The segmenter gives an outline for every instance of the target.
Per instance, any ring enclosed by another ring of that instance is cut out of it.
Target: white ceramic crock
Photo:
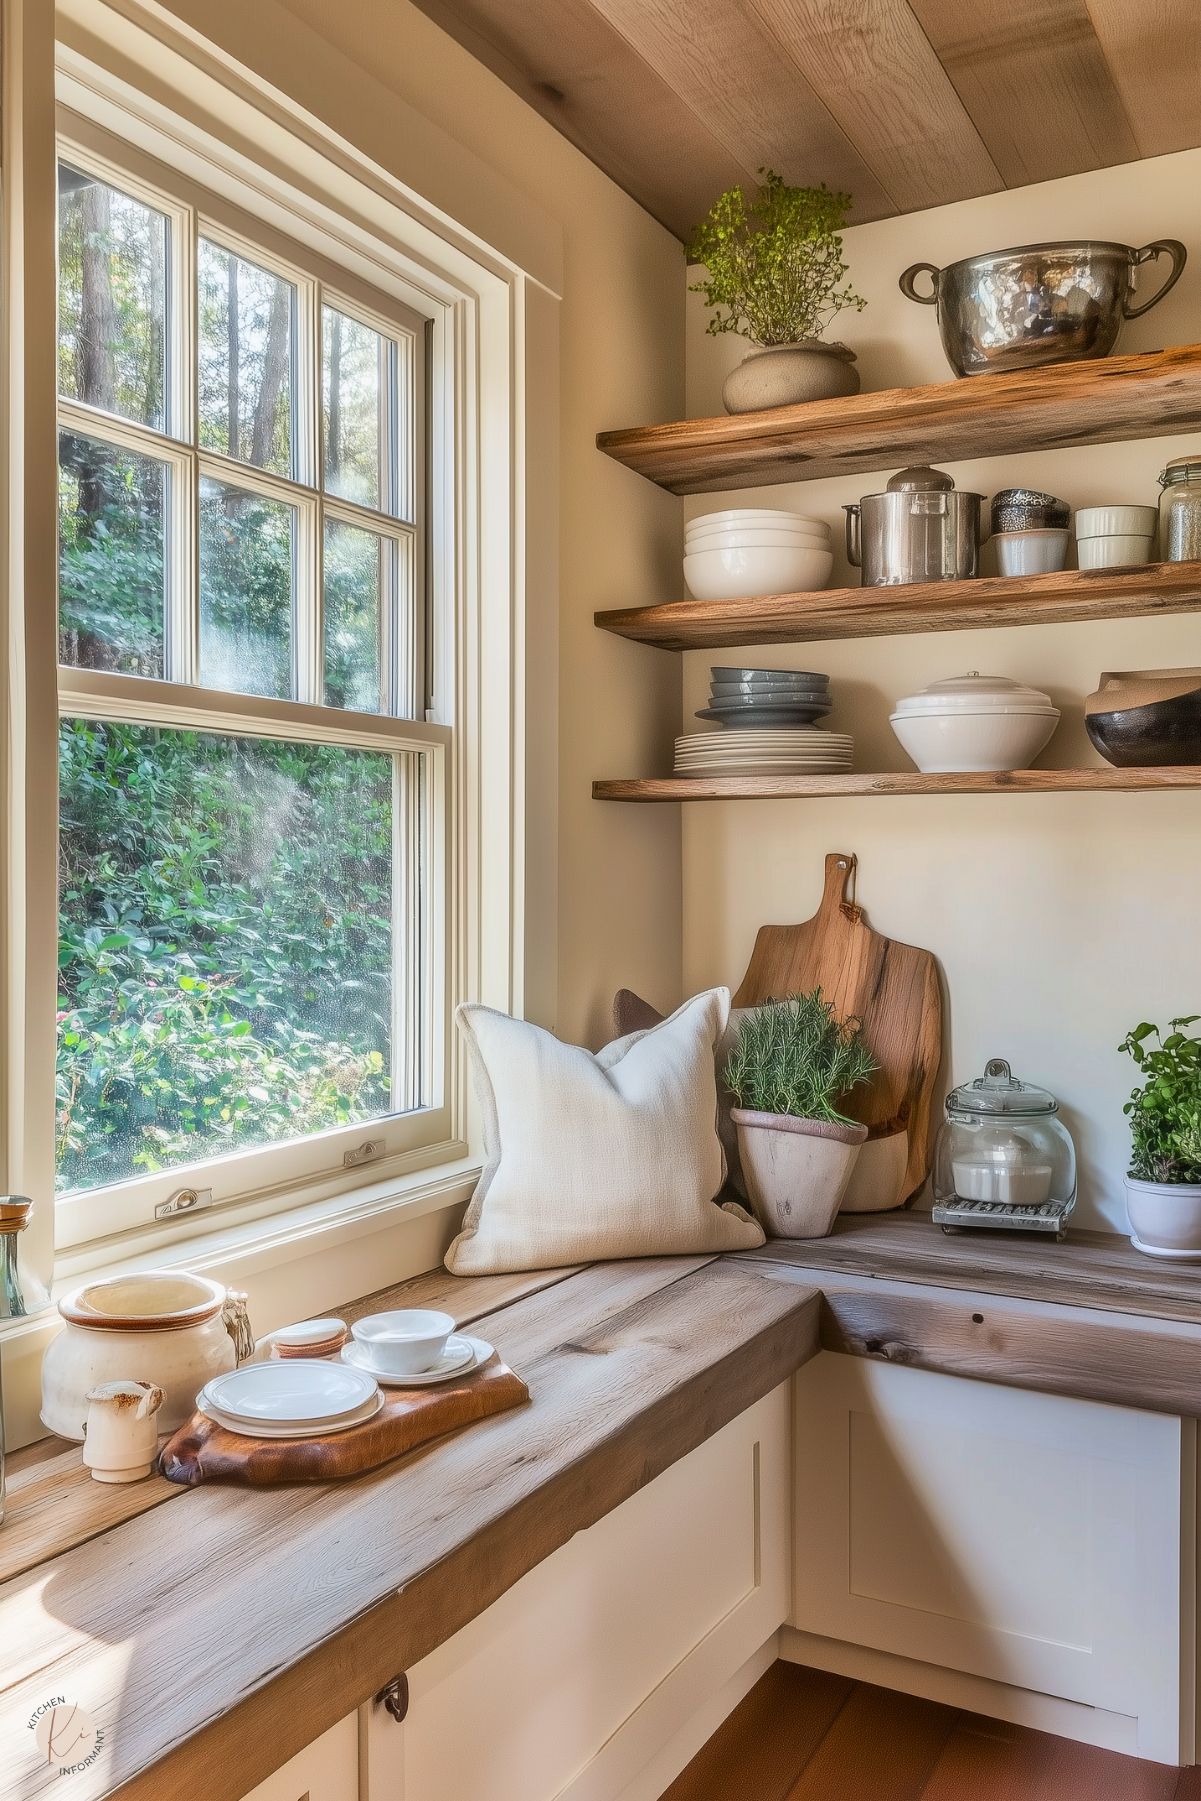
[[[64,1323],[43,1357],[41,1419],[50,1431],[76,1441],[83,1440],[89,1392],[114,1380],[155,1384],[165,1395],[157,1419],[158,1431],[171,1432],[192,1414],[196,1393],[212,1377],[233,1368],[254,1349],[246,1318],[245,1297],[205,1277],[182,1271],[163,1270],[132,1274],[84,1284],[58,1303]]]
[[[1152,1255],[1189,1261],[1201,1260],[1201,1184],[1166,1184],[1128,1177],[1126,1181],[1127,1207],[1134,1248]]]

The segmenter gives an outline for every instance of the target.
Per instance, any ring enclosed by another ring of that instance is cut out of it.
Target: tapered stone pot
[[[831,1230],[867,1132],[865,1125],[794,1118],[735,1108],[730,1113],[736,1127],[745,1188],[759,1221],[770,1236],[785,1238],[823,1237]]]
[[[855,354],[846,344],[810,339],[793,344],[760,348],[744,358],[724,381],[723,399],[727,412],[735,414],[854,394],[860,390],[860,376],[855,364]]]

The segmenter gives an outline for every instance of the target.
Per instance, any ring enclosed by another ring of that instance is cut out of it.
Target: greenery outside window
[[[64,142],[59,169],[59,968],[56,1157],[61,1243],[149,1223],[192,1191],[218,1202],[277,1193],[285,1205],[298,1181],[405,1156],[446,1136],[435,1047],[445,985],[437,966],[449,733],[426,723],[424,322],[388,295],[369,292],[313,255],[133,158],[130,169]]]

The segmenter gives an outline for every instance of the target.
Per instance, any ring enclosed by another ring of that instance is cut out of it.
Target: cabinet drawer
[[[244,1797],[244,1801],[358,1801],[358,1717],[355,1713],[341,1720]]]
[[[408,1718],[399,1729],[374,1710],[367,1723],[367,1794],[371,1801],[546,1801],[571,1793],[618,1792],[608,1777],[650,1758],[656,1731],[668,1737],[700,1702],[679,1682],[679,1720],[666,1704],[694,1654],[716,1670],[715,1688],[776,1631],[787,1609],[789,1404],[786,1384],[537,1567],[470,1625],[411,1670]],[[728,1669],[713,1655],[715,1646],[728,1653]]]
[[[1182,1660],[1182,1538],[1191,1501],[1192,1422],[826,1354],[802,1369],[796,1380],[796,1506],[793,1623],[802,1630],[1136,1718],[1142,1753],[1174,1762],[1180,1751]]]

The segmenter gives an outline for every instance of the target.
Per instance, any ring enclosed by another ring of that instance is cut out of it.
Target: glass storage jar
[[[1201,560],[1201,452],[1170,462],[1160,475],[1159,552],[1161,560],[1179,562]]]
[[[1058,1101],[1046,1089],[1015,1079],[1005,1059],[989,1060],[983,1076],[952,1090],[946,1101],[946,1118],[940,1130],[935,1151],[934,1186],[936,1203],[949,1205],[957,1200],[1039,1208],[1048,1202],[1073,1203],[1076,1191],[1076,1160],[1073,1140],[1058,1116]]]

